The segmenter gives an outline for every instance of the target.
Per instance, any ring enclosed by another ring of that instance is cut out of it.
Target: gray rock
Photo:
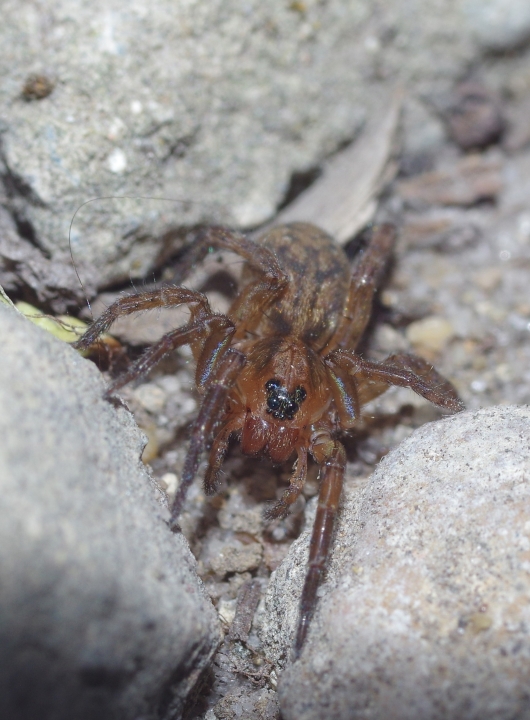
[[[530,40],[530,6],[526,0],[480,0],[467,0],[464,7],[474,28],[474,32],[481,45],[485,50],[498,52],[515,50],[519,48]]]
[[[472,19],[462,11],[463,1],[443,5],[436,0],[390,1],[379,7],[365,0],[287,3],[277,0],[268,3],[219,0],[202,4],[161,0],[147,10],[144,1],[80,4],[71,0],[22,7],[14,0],[4,1],[0,37],[0,88],[2,201],[14,219],[23,239],[57,264],[68,266],[68,228],[77,209],[72,231],[72,250],[85,282],[99,285],[144,275],[182,241],[175,228],[213,220],[249,228],[271,217],[287,191],[292,173],[313,170],[332,151],[355,136],[365,118],[382,114],[396,80],[402,80],[420,94],[438,83],[448,88],[475,56]],[[39,74],[48,94],[27,91]],[[142,200],[133,196],[171,198],[173,203]],[[48,287],[48,299],[57,296],[57,287]],[[100,195],[105,198],[79,206]]]
[[[415,717],[425,719],[458,718],[489,720],[530,718],[528,695],[530,668],[530,407],[493,407],[473,413],[465,413],[420,428],[382,461],[364,491],[355,497],[346,495],[336,537],[333,559],[315,618],[300,660],[286,669],[278,686],[282,716],[287,720],[371,718],[390,720]],[[285,638],[293,635],[308,540],[307,533],[294,547],[269,587],[261,633],[270,657],[277,662],[289,654]]]
[[[107,718],[178,719],[189,693],[219,641],[217,617],[195,574],[195,563],[182,537],[171,533],[165,521],[168,511],[139,458],[145,441],[127,410],[103,400],[104,384],[96,368],[70,348],[5,306],[0,304],[0,334],[2,338],[2,360],[0,364],[0,516],[0,718],[50,720]]]

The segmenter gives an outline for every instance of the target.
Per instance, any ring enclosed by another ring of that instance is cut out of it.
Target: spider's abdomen
[[[259,241],[274,252],[282,269],[289,276],[289,283],[284,294],[271,305],[264,315],[258,331],[264,336],[279,335],[293,335],[317,351],[324,346],[331,337],[342,313],[348,293],[350,273],[348,260],[342,248],[326,233],[315,226],[305,223],[293,223],[275,228],[264,235]]]

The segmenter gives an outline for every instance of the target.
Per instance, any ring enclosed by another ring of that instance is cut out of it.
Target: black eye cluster
[[[306,399],[306,390],[301,386],[297,386],[293,392],[289,393],[279,380],[271,379],[264,385],[267,392],[267,413],[271,414],[275,419],[282,420],[292,420],[299,409],[301,403]]]

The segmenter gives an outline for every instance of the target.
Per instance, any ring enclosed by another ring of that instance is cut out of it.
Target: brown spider
[[[439,407],[455,412],[464,409],[453,386],[422,359],[411,355],[394,355],[382,362],[367,361],[354,352],[370,318],[374,292],[395,238],[395,229],[388,224],[373,228],[368,246],[351,270],[345,252],[326,233],[309,224],[295,223],[274,228],[257,241],[219,227],[206,229],[195,247],[194,260],[204,257],[210,247],[234,251],[246,261],[249,280],[234,301],[227,315],[213,313],[204,294],[175,285],[118,299],[74,345],[85,350],[118,318],[141,310],[186,304],[192,312],[188,324],[165,335],[108,388],[108,395],[148,372],[167,354],[180,346],[189,345],[196,361],[196,384],[203,401],[192,430],[181,481],[172,509],[171,522],[174,526],[204,451],[209,450],[209,461],[204,480],[205,493],[213,494],[231,435],[238,437],[245,455],[267,454],[274,463],[285,463],[294,453],[297,457],[290,483],[280,500],[267,512],[268,519],[284,517],[301,492],[306,477],[308,452],[320,466],[319,500],[310,545],[308,568],[302,593],[294,654],[298,658],[316,605],[317,591],[330,549],[335,515],[339,503],[346,461],[345,449],[337,437],[357,423],[361,406],[393,385],[409,387]]]

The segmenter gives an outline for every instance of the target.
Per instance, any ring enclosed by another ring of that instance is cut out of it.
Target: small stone
[[[406,352],[409,348],[408,342],[401,333],[388,324],[381,324],[375,329],[374,338],[375,346],[383,352],[391,353]]]
[[[380,295],[381,302],[385,307],[392,308],[397,305],[398,305],[399,301],[399,294],[394,290],[387,289],[383,289]]]
[[[476,273],[473,277],[473,283],[486,292],[491,292],[497,288],[502,278],[502,272],[500,268],[496,267],[486,267]]]
[[[484,49],[497,52],[506,51],[512,51],[518,48],[530,38],[530,6],[526,0],[466,0],[464,7],[471,22],[474,33]]]
[[[466,82],[457,87],[453,101],[446,113],[447,122],[452,139],[464,150],[481,149],[499,141],[505,128],[505,122],[502,114],[500,98],[478,83]]]
[[[160,446],[158,436],[156,424],[147,422],[142,424],[141,428],[146,435],[147,441],[142,453],[142,461],[146,464],[151,463],[158,455]]]
[[[212,559],[211,566],[214,572],[220,576],[224,576],[228,573],[234,572],[241,573],[247,571],[255,570],[260,565],[262,554],[261,544],[255,543],[245,546],[226,546],[216,559]]]
[[[240,487],[235,487],[230,492],[230,496],[219,512],[218,518],[221,528],[235,532],[242,532],[257,537],[261,535],[262,527],[263,523],[261,506],[256,504],[255,500],[246,500]]]
[[[178,478],[175,473],[167,472],[160,479],[160,483],[163,488],[167,493],[168,497],[172,498],[175,496],[178,486]]]
[[[251,541],[246,543],[234,536],[223,531],[217,534],[212,533],[206,541],[201,554],[201,560],[205,569],[210,568],[219,578],[223,578],[230,573],[241,573],[254,570],[260,565],[263,551],[260,543]]]
[[[166,401],[166,393],[159,387],[151,383],[146,383],[133,390],[133,394],[136,400],[150,413],[154,415],[161,413],[163,411]]]
[[[49,96],[53,91],[56,83],[50,78],[43,74],[31,74],[26,80],[21,94],[25,101],[41,100]]]
[[[489,200],[493,201],[497,198],[502,188],[502,180],[500,164],[497,159],[485,157],[478,154],[472,154],[445,168],[424,173],[398,182],[398,194],[411,206],[437,205],[442,206],[470,206],[480,201]]]
[[[234,598],[232,599],[225,598],[221,597],[217,605],[217,609],[218,615],[221,621],[225,626],[229,627],[232,623],[235,617],[236,611],[237,599]]]
[[[115,148],[108,157],[107,162],[109,168],[112,173],[119,174],[123,173],[127,166],[127,158],[123,150],[119,148]]]
[[[446,345],[449,340],[454,336],[455,332],[453,327],[449,321],[442,317],[438,316],[430,316],[412,323],[406,328],[406,336],[410,343],[417,347],[423,347],[437,353],[441,351]]]

